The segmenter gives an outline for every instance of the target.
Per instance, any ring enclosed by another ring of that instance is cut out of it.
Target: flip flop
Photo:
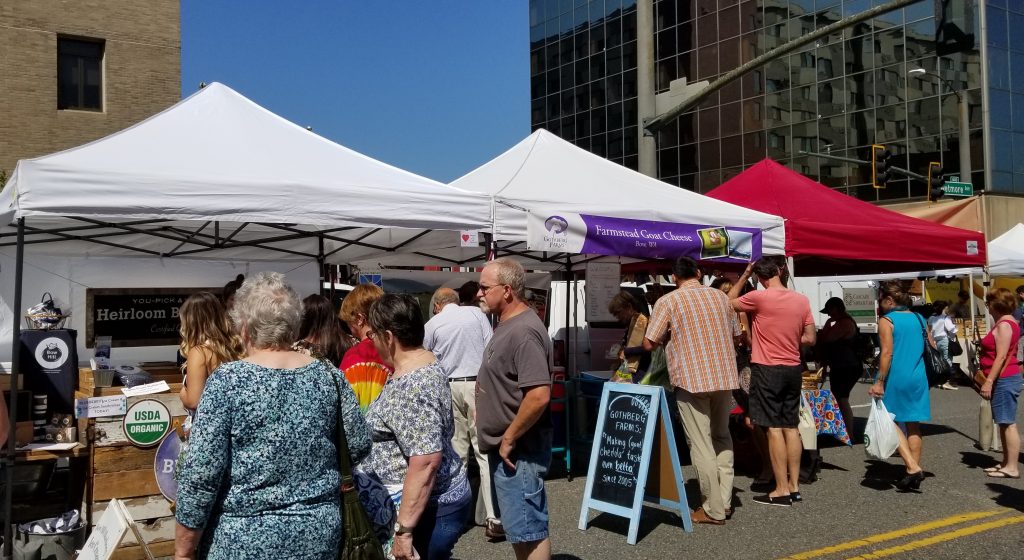
[[[1001,471],[1002,467],[997,465],[997,466],[990,467],[986,468],[983,469],[983,472],[987,473],[998,472],[996,471]]]
[[[1013,479],[1019,479],[1021,475],[1012,475],[1002,470],[995,470],[997,471],[988,472],[986,476],[992,478]]]

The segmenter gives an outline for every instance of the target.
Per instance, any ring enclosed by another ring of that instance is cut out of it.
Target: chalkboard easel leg
[[[636,515],[630,520],[629,530],[627,538],[627,543],[631,545],[635,545],[637,541],[639,525],[639,520],[640,516]]]

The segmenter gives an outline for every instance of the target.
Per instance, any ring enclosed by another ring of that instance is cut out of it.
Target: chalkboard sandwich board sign
[[[589,513],[591,509],[628,518],[630,522],[627,540],[628,544],[635,544],[644,500],[677,509],[683,520],[684,530],[690,532],[692,528],[672,426],[663,389],[659,386],[651,386],[615,383],[604,383],[579,523],[580,530],[587,530]],[[675,481],[674,488],[667,488],[661,482],[663,473]],[[654,446],[656,433],[658,437],[658,448]]]

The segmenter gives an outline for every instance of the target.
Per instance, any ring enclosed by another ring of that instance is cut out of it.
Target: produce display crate
[[[111,500],[116,498],[123,502],[136,523],[143,538],[154,557],[173,556],[175,521],[170,503],[160,492],[155,478],[154,467],[157,446],[142,448],[129,443],[123,431],[123,416],[79,420],[80,442],[90,448],[90,465],[91,491],[87,492],[84,510],[91,525],[98,521]],[[169,392],[127,398],[128,406],[145,399],[157,400],[167,406],[172,416],[172,429],[183,421],[187,414],[179,399],[181,372],[173,364],[163,367],[142,367],[153,376],[153,381],[166,380],[171,388]],[[88,367],[79,370],[79,389],[75,398],[82,398],[121,395],[121,387],[94,387],[92,373]],[[134,534],[130,530],[112,557],[117,560],[144,559],[145,555]]]

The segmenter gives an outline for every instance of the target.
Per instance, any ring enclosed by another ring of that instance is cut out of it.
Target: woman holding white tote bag
[[[906,475],[894,483],[900,491],[918,490],[925,475],[920,464],[922,448],[920,422],[930,420],[930,406],[927,377],[924,365],[924,344],[929,343],[922,328],[923,318],[910,310],[910,294],[899,281],[886,281],[880,285],[879,306],[883,316],[879,321],[879,334],[881,345],[880,365],[877,380],[868,391],[871,396],[882,399],[888,411],[895,415],[895,421],[905,423],[908,434],[898,430],[899,444],[898,451],[906,466]]]

